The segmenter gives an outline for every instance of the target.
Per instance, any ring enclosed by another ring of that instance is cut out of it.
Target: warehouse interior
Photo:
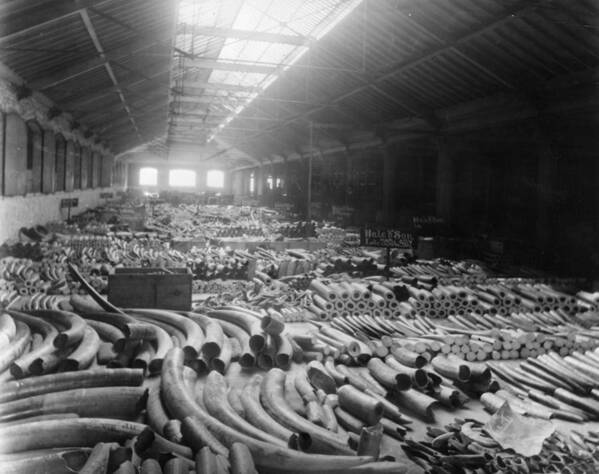
[[[261,472],[598,472],[599,339],[599,3],[589,0],[5,0],[0,6],[0,386],[0,472],[71,472],[146,473]]]

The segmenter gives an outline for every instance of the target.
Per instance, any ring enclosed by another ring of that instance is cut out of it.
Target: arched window
[[[27,124],[27,193],[42,192],[43,157],[43,135],[41,127],[34,121],[29,121]]]
[[[192,170],[180,169],[174,169],[169,171],[169,186],[178,187],[195,187],[196,183],[196,172]]]
[[[66,165],[66,141],[61,134],[57,134],[55,138],[55,191],[65,191]]]
[[[224,188],[224,172],[220,170],[209,170],[207,173],[207,181],[206,183],[208,187],[215,188]]]
[[[144,167],[139,170],[139,186],[156,186],[158,181],[158,169],[149,167]]]

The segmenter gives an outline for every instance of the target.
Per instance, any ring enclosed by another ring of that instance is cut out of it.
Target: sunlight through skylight
[[[195,82],[210,83],[230,86],[225,94],[206,90],[202,93],[204,97],[212,98],[220,113],[227,110],[227,115],[218,121],[222,127],[215,127],[209,140],[238,114],[285,71],[305,54],[311,46],[333,28],[360,4],[360,0],[181,0],[179,7],[179,23],[176,47],[189,54],[178,59],[180,71],[174,75],[185,90],[187,84]],[[180,110],[186,114],[201,107],[181,101]],[[251,93],[231,88],[237,86],[255,88],[259,92]],[[215,111],[215,107],[207,107],[203,105],[201,110]]]

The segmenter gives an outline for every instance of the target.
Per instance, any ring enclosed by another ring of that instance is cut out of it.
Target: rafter
[[[29,33],[35,29],[55,22],[78,13],[84,9],[110,2],[111,0],[56,0],[51,2],[47,2],[43,5],[37,4],[2,19],[0,23],[0,43],[3,43],[19,35]]]
[[[29,82],[29,86],[33,89],[41,91],[58,85],[82,75],[86,73],[104,66],[107,60],[117,60],[129,57],[155,46],[156,43],[147,43],[149,41],[142,39],[131,41],[127,41],[120,44],[120,46],[104,51],[104,57],[100,56],[85,60],[76,60],[68,65],[64,65],[51,72],[50,71],[42,78],[35,80]]]
[[[117,93],[122,103],[124,108],[128,115],[131,123],[137,134],[140,140],[142,139],[138,128],[134,118],[121,90],[118,81],[110,64],[105,55],[103,48],[93,25],[90,19],[88,12],[84,9],[79,11],[83,22],[88,33],[97,51],[101,58],[105,59],[105,63],[104,66],[108,75],[113,83],[118,89]]]
[[[422,53],[418,53],[407,59],[393,65],[389,68],[370,81],[362,84],[334,97],[328,105],[311,108],[261,131],[254,136],[246,137],[241,141],[248,140],[256,138],[265,133],[271,133],[301,119],[309,116],[320,111],[324,110],[332,104],[338,103],[355,94],[366,90],[388,79],[429,60],[434,57],[447,51],[451,50],[458,44],[464,43],[483,34],[490,29],[495,28],[499,25],[513,20],[515,14],[532,8],[536,5],[527,0],[520,0],[517,4],[513,5],[500,16],[489,21],[473,31],[459,38],[451,39],[449,44],[443,44],[432,48]]]

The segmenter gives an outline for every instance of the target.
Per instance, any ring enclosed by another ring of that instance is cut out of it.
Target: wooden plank
[[[169,274],[157,268],[129,268],[109,276],[108,293],[108,298],[110,302],[118,306],[127,307],[140,307],[179,310],[189,310],[191,306],[191,297],[192,277],[191,273],[184,273],[180,272]],[[168,269],[175,272],[179,269]]]

